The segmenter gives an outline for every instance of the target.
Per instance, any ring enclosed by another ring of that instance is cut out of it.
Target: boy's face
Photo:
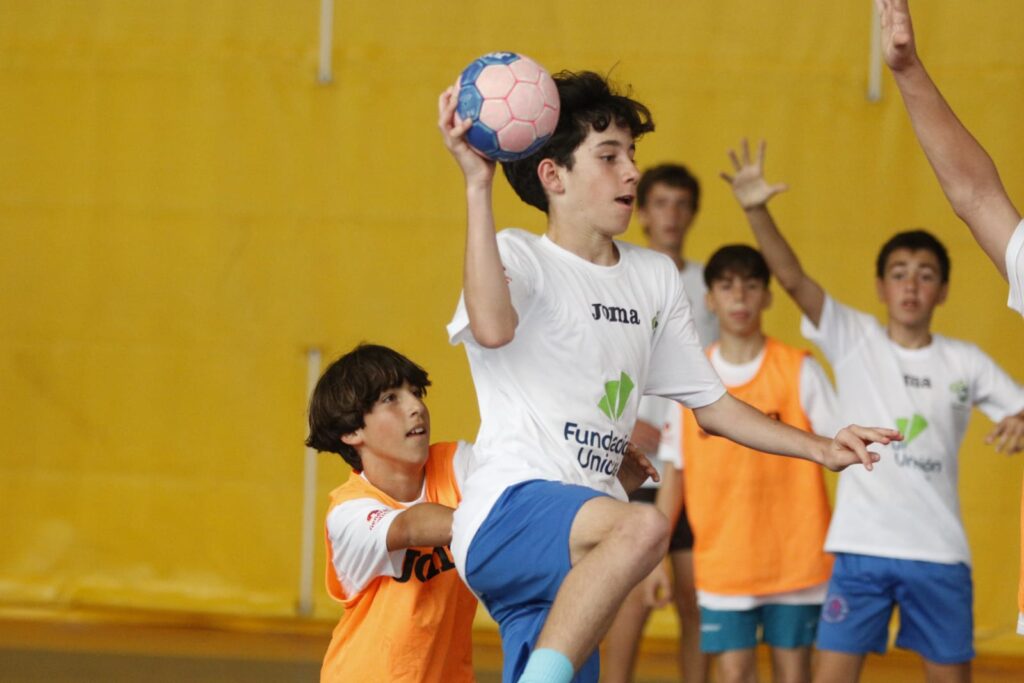
[[[695,217],[694,199],[690,189],[677,187],[660,182],[652,185],[648,191],[644,207],[638,209],[638,217],[651,247],[661,251],[680,251],[685,237]]]
[[[944,302],[948,292],[948,284],[941,283],[941,268],[937,257],[931,250],[900,248],[893,251],[886,260],[882,278],[875,280],[879,298],[887,307],[890,320],[911,327],[918,327],[929,324],[935,307]]]
[[[365,467],[372,460],[384,461],[396,467],[421,466],[426,462],[429,451],[430,425],[429,412],[422,399],[423,390],[406,382],[401,386],[383,391],[371,410],[364,415],[364,426],[350,434],[343,435],[341,440],[357,449]]]
[[[574,152],[574,164],[572,170],[558,166],[563,191],[557,200],[572,221],[608,237],[618,236],[627,229],[635,201],[639,172],[634,162],[635,144],[630,130],[613,124],[601,133],[592,129]]]
[[[771,294],[765,283],[758,278],[741,276],[727,272],[723,276],[712,281],[706,297],[708,308],[717,315],[721,333],[745,337],[761,332],[761,313],[768,308],[771,302]]]

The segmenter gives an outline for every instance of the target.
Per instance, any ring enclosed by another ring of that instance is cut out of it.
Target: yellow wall
[[[172,3],[55,1],[0,3],[0,426],[0,494],[7,523],[0,572],[1,603],[136,606],[264,615],[293,614],[298,587],[306,348],[318,346],[329,359],[363,339],[393,345],[428,367],[435,381],[430,399],[437,439],[472,438],[478,418],[464,354],[447,345],[443,329],[459,290],[463,215],[459,176],[436,134],[436,95],[470,58],[493,49],[519,49],[552,68],[611,70],[654,110],[659,131],[640,144],[640,163],[684,159],[704,180],[707,198],[688,252],[701,259],[723,242],[750,239],[718,172],[726,166],[725,150],[743,135],[770,139],[769,176],[793,187],[774,204],[779,220],[813,273],[837,296],[877,313],[870,268],[879,243],[896,229],[926,225],[944,238],[954,257],[952,296],[935,320],[938,331],[976,341],[1016,377],[1024,379],[1024,324],[1004,307],[1006,287],[943,201],[889,80],[882,103],[866,102],[869,2],[594,3],[581,1],[504,3],[336,3],[334,84],[315,83],[318,1],[182,0]],[[913,5],[927,63],[961,116],[991,151],[1019,205],[1023,204],[1024,5],[1015,0],[919,1]],[[1024,652],[1014,637],[1021,462],[994,455],[981,444],[987,420],[977,417],[963,453],[963,509],[974,550],[979,650]],[[499,180],[498,222],[542,229],[542,215],[521,205]],[[796,310],[780,296],[767,326],[780,337],[796,343]],[[320,498],[347,475],[340,459],[320,458]],[[317,615],[337,615],[320,587],[323,551],[317,550]],[[671,619],[662,614],[653,628],[665,633]]]

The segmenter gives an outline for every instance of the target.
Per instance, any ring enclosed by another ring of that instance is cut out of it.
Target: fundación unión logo
[[[928,424],[927,420],[921,415],[916,413],[910,418],[902,417],[896,419],[896,425],[899,432],[904,435],[904,440],[901,447],[906,447],[913,441],[927,428]]]
[[[604,386],[605,392],[598,405],[599,409],[608,417],[613,420],[618,420],[622,415],[635,384],[631,378],[625,372],[621,372],[619,379],[606,382]]]

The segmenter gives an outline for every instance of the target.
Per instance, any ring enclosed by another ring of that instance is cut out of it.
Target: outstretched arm
[[[386,541],[388,552],[411,547],[425,547],[444,546],[450,544],[452,535],[452,527],[453,509],[437,503],[420,503],[410,507],[399,513],[389,527]]]
[[[735,174],[720,173],[721,177],[731,185],[735,197],[744,211],[761,251],[773,274],[797,305],[817,328],[825,301],[824,291],[818,283],[805,273],[796,254],[779,231],[767,207],[767,203],[773,196],[788,189],[785,184],[770,185],[765,179],[763,169],[766,147],[765,141],[761,141],[756,159],[751,159],[748,141],[744,139],[741,144],[742,159],[732,150],[728,151]]]
[[[465,177],[467,205],[467,226],[463,284],[465,303],[473,336],[483,347],[494,348],[503,346],[512,340],[518,321],[504,273],[496,239],[492,202],[492,191],[496,163],[481,156],[470,147],[464,136],[472,123],[468,119],[456,124],[455,117],[457,97],[454,87],[449,87],[439,98],[439,125],[445,145],[460,167]]]
[[[896,430],[852,425],[839,431],[834,439],[829,439],[808,433],[766,416],[758,410],[727,393],[716,402],[693,411],[698,423],[708,433],[722,436],[757,451],[802,458],[816,462],[833,471],[841,471],[850,465],[860,463],[870,470],[879,457],[876,453],[868,451],[866,447],[872,443],[886,444],[903,438]]]
[[[907,0],[875,0],[881,19],[884,58],[894,76],[918,139],[954,211],[970,228],[975,238],[1005,278],[1005,254],[1009,240],[1021,217],[1007,195],[992,159],[959,120],[927,73],[916,51],[915,39]]]

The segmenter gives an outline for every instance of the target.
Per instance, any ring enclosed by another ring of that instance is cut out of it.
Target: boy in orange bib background
[[[764,457],[761,453],[701,430],[690,410],[675,410],[682,427],[665,441],[665,448],[677,447],[684,462],[686,507],[695,538],[694,557],[696,587],[701,615],[701,650],[716,657],[719,682],[740,683],[754,679],[756,668],[755,648],[759,639],[771,646],[775,680],[810,680],[810,652],[833,561],[823,550],[830,514],[821,468],[800,460]],[[708,348],[708,356],[729,392],[777,420],[806,431],[828,432],[834,418],[835,394],[823,370],[806,351],[791,347],[763,334],[761,316],[771,303],[768,266],[758,251],[746,245],[728,245],[715,252],[705,267],[708,309],[717,314],[720,340]]]
[[[471,456],[469,443],[429,443],[430,418],[423,398],[430,383],[426,372],[403,355],[383,346],[361,345],[332,364],[318,381],[310,403],[308,446],[339,454],[354,470],[348,481],[331,492],[326,522],[328,592],[346,608],[333,633],[320,674],[323,682],[358,681],[366,683],[467,683],[475,680],[472,667],[471,630],[477,602],[458,575],[450,553],[452,511],[461,499],[460,486]]]

